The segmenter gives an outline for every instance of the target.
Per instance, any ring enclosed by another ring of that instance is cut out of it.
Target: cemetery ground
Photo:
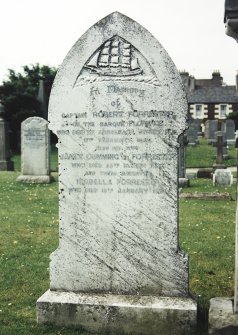
[[[20,156],[14,156],[15,172],[0,172],[0,197],[1,201],[0,220],[1,224],[0,261],[1,272],[0,281],[0,335],[57,334],[86,334],[78,330],[53,328],[49,326],[37,326],[36,321],[35,301],[49,288],[49,255],[57,248],[58,240],[58,188],[56,167],[57,163],[57,153],[55,148],[52,152],[52,174],[55,180],[50,184],[22,184],[15,181],[20,172]],[[180,248],[189,255],[190,263],[190,291],[197,297],[201,314],[205,321],[210,297],[233,297],[234,275],[235,229],[236,186],[228,187],[212,187],[212,180],[206,179],[192,179],[186,192],[229,192],[232,197],[231,201],[224,200],[214,201],[208,200],[180,199],[180,221],[179,232]],[[214,148],[202,142],[196,148],[187,148],[188,166],[205,167],[211,166],[214,162]],[[228,152],[233,157],[225,162],[229,165],[235,165],[236,150],[234,148]]]

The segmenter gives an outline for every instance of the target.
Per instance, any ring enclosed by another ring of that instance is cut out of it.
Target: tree
[[[6,110],[3,116],[9,123],[9,127],[11,132],[11,149],[15,151],[19,150],[21,122],[27,118],[33,116],[39,116],[43,117],[40,103],[37,99],[39,84],[40,79],[44,81],[45,92],[48,106],[48,102],[51,89],[56,72],[56,68],[43,65],[36,64],[29,66],[23,66],[23,73],[17,73],[13,70],[9,68],[8,78],[0,87],[0,100]]]

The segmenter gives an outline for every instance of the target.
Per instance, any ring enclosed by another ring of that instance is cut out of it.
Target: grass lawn
[[[199,138],[199,144],[193,147],[189,146],[186,147],[186,167],[189,168],[199,168],[212,167],[214,163],[215,165],[216,147],[207,144],[207,140],[205,138],[201,138],[200,140]],[[227,167],[236,165],[236,159],[237,155],[236,150],[234,146],[229,146],[228,153],[228,159],[224,161],[224,162]]]
[[[57,248],[58,240],[58,192],[57,173],[53,172],[55,181],[48,185],[21,184],[14,181],[19,174],[19,170],[15,172],[0,172],[0,202],[1,206],[0,215],[0,266],[1,270],[0,283],[0,335],[27,335],[32,334],[37,335],[44,334],[53,335],[86,334],[78,330],[62,329],[36,325],[35,302],[49,287],[49,254]],[[234,254],[235,242],[234,238],[235,226],[235,201],[217,201],[189,200],[181,199],[180,204],[180,225],[179,236],[181,249],[190,255],[190,291],[194,294],[199,296],[199,302],[203,310],[207,309],[210,298],[216,296],[233,296]],[[190,192],[201,191],[211,191],[230,192],[235,200],[235,184],[230,188],[213,188],[211,180],[199,179],[191,181]],[[56,169],[57,156],[55,150],[52,167]],[[14,161],[17,167],[19,163],[19,158],[15,156]]]

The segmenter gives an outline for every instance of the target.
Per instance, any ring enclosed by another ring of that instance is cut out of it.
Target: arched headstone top
[[[33,127],[31,126],[37,126],[38,128],[39,124],[41,126],[46,126],[48,125],[48,121],[40,117],[34,116],[35,117],[30,117],[26,119],[22,122],[22,126],[25,127],[29,126]]]
[[[185,93],[182,88],[181,79],[179,74],[173,62],[165,50],[153,35],[135,21],[124,15],[118,12],[113,12],[90,28],[75,44],[69,52],[58,71],[52,90],[49,106],[49,113],[50,129],[57,133],[61,121],[62,115],[71,106],[73,97],[81,95],[76,92],[84,92],[89,85],[98,84],[103,84],[108,85],[112,82],[127,85],[135,84],[150,90],[151,99],[150,110],[165,111],[173,112],[173,119],[171,119],[171,125],[170,142],[175,145],[178,136],[186,127],[187,105]],[[83,108],[82,101],[77,100],[77,111]]]

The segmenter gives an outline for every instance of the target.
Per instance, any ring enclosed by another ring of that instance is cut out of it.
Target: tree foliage
[[[14,151],[19,147],[19,138],[21,122],[27,118],[33,116],[39,116],[43,117],[41,105],[37,98],[40,80],[44,81],[45,92],[47,105],[48,107],[48,102],[51,89],[56,72],[56,69],[45,65],[41,66],[38,64],[28,66],[24,65],[22,73],[18,73],[11,69],[9,69],[8,78],[0,87],[0,100],[5,109],[4,118],[9,122],[9,126],[11,133],[11,146]]]

